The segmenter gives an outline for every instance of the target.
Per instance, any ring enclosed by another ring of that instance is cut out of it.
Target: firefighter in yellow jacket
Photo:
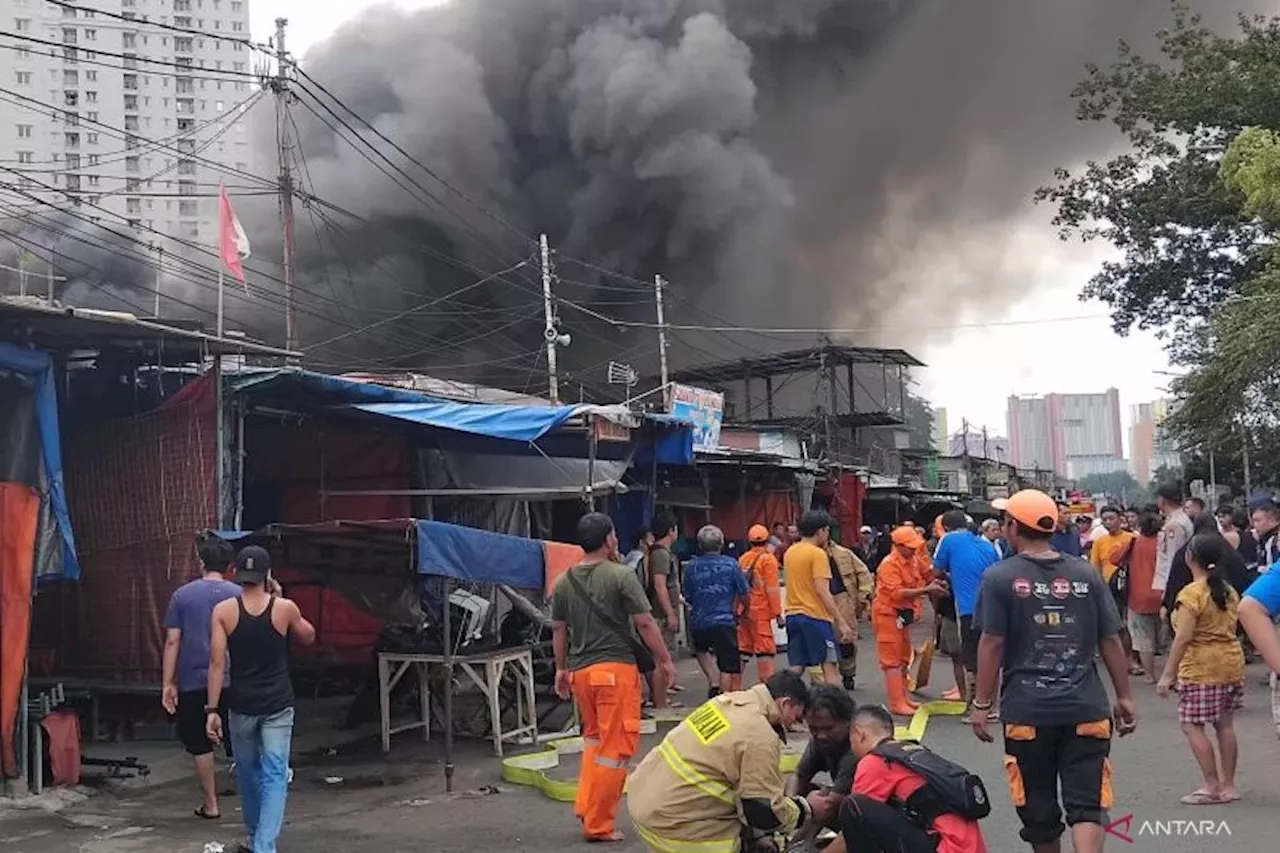
[[[780,767],[781,745],[780,734],[803,718],[812,700],[802,677],[786,670],[747,690],[723,694],[697,708],[645,757],[628,781],[627,803],[636,831],[651,851],[658,853],[738,853],[745,825],[756,837],[790,831],[812,819],[825,819],[838,805],[838,799],[816,792],[806,797],[787,797]]]
[[[851,642],[841,644],[839,668],[845,690],[856,689],[857,655],[856,643],[860,616],[869,611],[873,587],[873,576],[864,562],[852,551],[830,540],[827,547],[833,570],[833,579],[838,576],[843,591],[836,591],[837,584],[832,583],[835,602],[845,621],[852,629],[853,637]]]

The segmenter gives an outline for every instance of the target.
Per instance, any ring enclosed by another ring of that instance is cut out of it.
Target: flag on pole
[[[225,266],[247,290],[247,282],[242,261],[250,256],[250,246],[247,236],[233,210],[225,186],[220,184],[220,251],[221,261]]]

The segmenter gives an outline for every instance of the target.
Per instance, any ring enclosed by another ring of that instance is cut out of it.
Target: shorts
[[[787,654],[789,666],[806,668],[838,663],[840,655],[832,622],[818,619],[803,614],[787,615],[786,626],[788,638]]]
[[[965,670],[971,673],[976,673],[978,662],[978,647],[981,633],[973,624],[973,616],[963,616],[960,620],[959,628],[960,632],[960,659]]]
[[[739,674],[743,670],[737,642],[737,633],[735,625],[692,628],[692,645],[696,654],[714,653],[719,671],[725,674]]]
[[[937,645],[939,651],[950,658],[958,659],[961,652],[961,640],[959,627],[954,618],[942,617],[939,621],[939,633]]]
[[[775,622],[771,619],[752,619],[744,618],[740,623],[737,630],[737,644],[741,656],[773,657],[778,653],[773,628]]]
[[[1210,685],[1186,683],[1179,683],[1178,717],[1180,723],[1193,725],[1216,724],[1225,716],[1243,709],[1244,686],[1243,681],[1231,684],[1214,684]]]
[[[1111,721],[1101,720],[1077,725],[1042,726],[1006,724],[1004,732],[1005,756],[1004,760],[1012,800],[1023,826],[1020,836],[1029,845],[1049,844],[1059,838],[1067,827],[1086,822],[1106,826],[1109,821],[1107,812],[1113,804],[1110,758]]]
[[[208,692],[202,690],[179,692],[176,716],[176,730],[178,738],[186,752],[193,756],[207,755],[214,751],[214,745],[208,738],[206,731],[207,715],[205,711]],[[229,732],[229,721],[224,697],[220,707],[224,735]],[[232,754],[229,736],[224,736],[223,740],[227,756]]]
[[[1160,620],[1158,614],[1143,614],[1131,612],[1128,615],[1128,626],[1132,644],[1133,650],[1140,653],[1155,654],[1160,628]]]

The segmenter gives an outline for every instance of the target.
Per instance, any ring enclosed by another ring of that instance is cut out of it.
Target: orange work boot
[[[914,715],[916,708],[907,698],[907,690],[906,679],[899,668],[886,668],[884,672],[886,687],[889,703],[889,711],[895,715],[910,717]]]

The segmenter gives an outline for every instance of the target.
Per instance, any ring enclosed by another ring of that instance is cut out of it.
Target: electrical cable
[[[63,58],[73,62],[83,61],[89,64],[96,64],[128,71],[132,69],[97,62],[93,59],[87,58],[82,59],[78,56],[68,57],[66,51],[73,51],[94,56],[100,55],[152,65],[182,69],[186,71],[198,70],[236,79],[260,80],[262,76],[252,72],[242,71],[213,70],[202,67],[196,69],[192,66],[164,60],[150,59],[146,57],[86,47],[37,38],[5,30],[0,30],[0,36],[25,42],[63,49]],[[216,77],[206,77],[205,79],[219,79]]]

